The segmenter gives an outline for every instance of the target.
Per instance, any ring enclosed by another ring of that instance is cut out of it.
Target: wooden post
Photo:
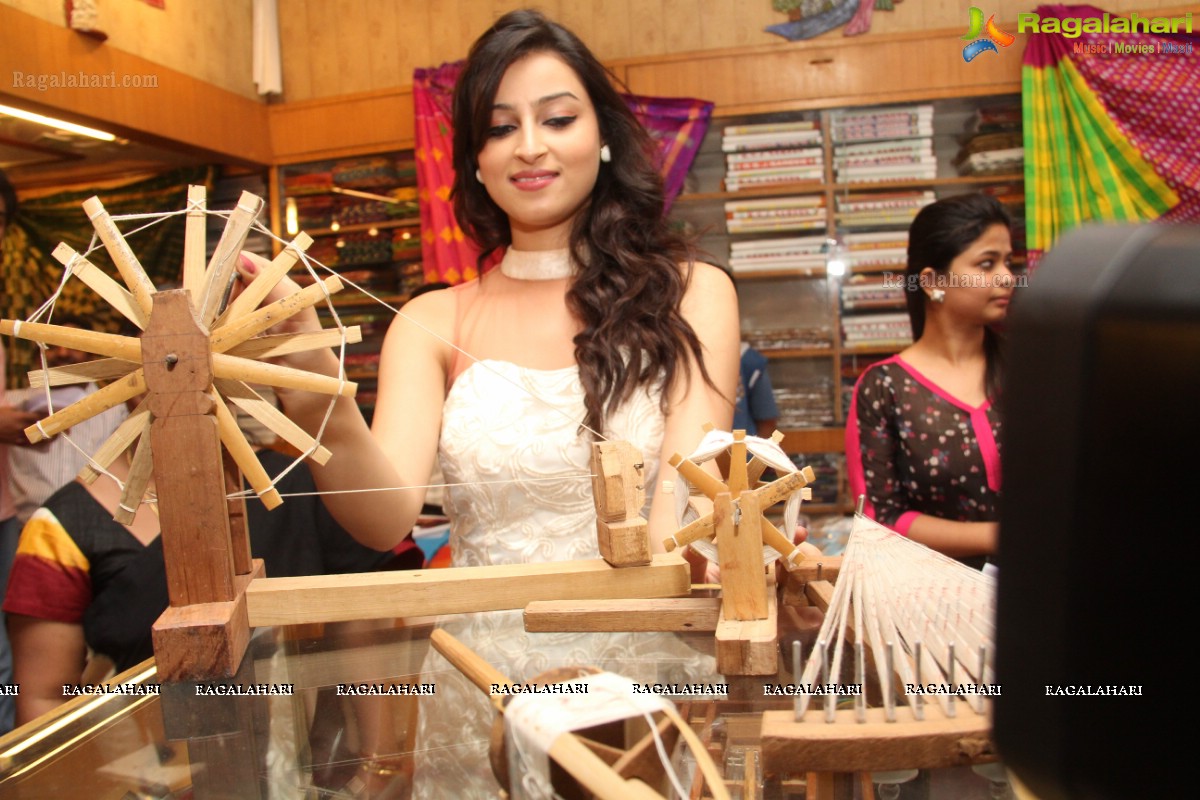
[[[235,579],[222,453],[211,391],[213,370],[207,331],[198,323],[185,290],[155,293],[149,327],[142,341],[142,355],[152,417],[151,434],[170,606],[154,625],[153,640],[159,675],[165,681],[234,675],[250,639],[244,587],[252,576],[261,572],[261,562],[251,565],[250,572]]]
[[[749,509],[744,505],[735,510],[728,493],[721,493],[714,500],[714,516],[722,592],[722,612],[725,619],[742,621],[764,619],[767,615],[767,600],[763,580],[764,571],[760,517],[760,512],[753,494],[743,493],[742,500],[751,500]]]
[[[591,461],[593,492],[597,513],[598,546],[601,556],[615,568],[650,564],[651,556],[647,521],[641,517],[641,510],[645,502],[644,467],[642,456],[628,441],[593,443]]]

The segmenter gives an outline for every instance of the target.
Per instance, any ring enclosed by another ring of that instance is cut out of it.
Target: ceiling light
[[[287,198],[285,205],[285,224],[288,235],[295,236],[299,233],[298,216],[298,209],[297,204],[294,198]]]
[[[36,123],[58,130],[66,131],[110,142],[116,139],[115,135],[99,130],[56,119],[5,105],[0,105],[0,115],[5,115]]]

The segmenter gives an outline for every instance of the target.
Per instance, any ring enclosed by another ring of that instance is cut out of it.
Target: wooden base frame
[[[676,555],[659,554],[647,566],[616,569],[599,559],[577,561],[439,569],[434,570],[264,579],[254,581],[247,589],[249,621],[252,626],[342,621],[403,616],[423,616],[523,608],[533,601],[557,599],[568,596],[600,599],[686,596],[690,589],[689,565]]]

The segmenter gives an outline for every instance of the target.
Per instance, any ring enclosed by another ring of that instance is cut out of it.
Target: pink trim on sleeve
[[[866,371],[859,376],[855,384],[847,417],[844,441],[847,475],[852,502],[856,504],[858,497],[865,496],[863,513],[871,519],[875,518],[874,507],[866,492],[864,468],[863,468],[857,407],[858,390]]]
[[[921,516],[921,512],[915,511],[907,511],[900,515],[897,519],[895,524],[891,528],[901,535],[907,537],[912,524],[918,516]]]

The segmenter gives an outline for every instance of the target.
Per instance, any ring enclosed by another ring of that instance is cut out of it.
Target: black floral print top
[[[948,394],[897,355],[869,367],[857,380],[846,430],[847,469],[852,496],[866,495],[864,513],[905,536],[914,519],[921,514],[963,522],[997,521],[1001,484],[999,443],[1001,422],[990,401],[974,408]]]

